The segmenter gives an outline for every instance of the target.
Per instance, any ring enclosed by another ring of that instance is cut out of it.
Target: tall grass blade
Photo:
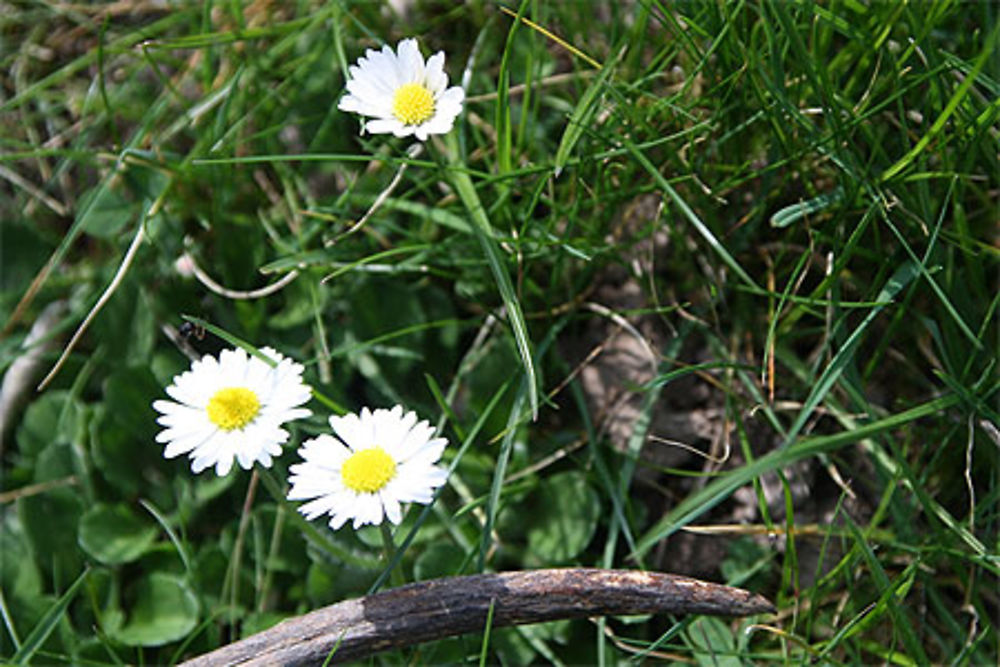
[[[558,178],[566,165],[577,143],[589,125],[591,120],[599,106],[606,85],[615,67],[625,52],[624,48],[619,50],[617,56],[607,61],[597,76],[581,97],[569,118],[555,155],[554,164],[554,177]]]
[[[11,662],[18,665],[30,664],[32,658],[56,627],[84,582],[90,574],[90,569],[86,568],[73,583],[45,613],[32,630],[12,657]]]
[[[732,471],[710,483],[700,491],[689,496],[651,528],[638,542],[637,550],[640,555],[644,555],[661,540],[669,536],[725,500],[737,489],[755,478],[803,459],[834,450],[839,448],[905,425],[919,419],[937,414],[959,403],[959,397],[953,394],[947,394],[900,413],[839,433],[813,437],[801,440],[785,448],[775,450],[745,466]]]
[[[708,227],[694,212],[682,197],[676,191],[642,151],[625,137],[618,138],[626,149],[653,178],[656,183],[676,205],[727,266],[749,286],[759,290],[760,288],[756,283],[722,244]]]
[[[503,263],[500,251],[493,234],[493,230],[470,176],[459,168],[450,170],[451,181],[474,223],[472,228],[483,250],[504,304],[508,321],[511,326],[526,378],[529,402],[533,419],[537,418],[539,401],[538,392],[538,382],[527,325],[511,280]],[[457,158],[457,146],[453,136],[448,137],[453,160]]]
[[[816,408],[841,376],[849,363],[853,360],[855,351],[864,333],[877,316],[920,271],[920,264],[910,261],[900,266],[883,287],[876,298],[880,305],[874,307],[853,332],[830,361],[820,376],[815,382],[798,415],[785,437],[785,447],[794,440]]]

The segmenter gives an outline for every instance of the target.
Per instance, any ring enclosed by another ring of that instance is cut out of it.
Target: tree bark
[[[269,629],[183,663],[187,667],[303,665],[320,664],[333,652],[332,662],[361,659],[378,652],[469,632],[483,632],[492,605],[492,628],[572,618],[653,613],[741,616],[775,611],[773,605],[764,597],[744,590],[664,573],[580,568],[540,570],[443,578],[412,584],[336,604],[282,622]]]

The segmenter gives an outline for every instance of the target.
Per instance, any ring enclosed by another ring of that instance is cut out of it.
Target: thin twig
[[[25,498],[40,494],[59,487],[76,485],[79,481],[76,475],[71,475],[66,477],[42,482],[21,487],[0,493],[0,505],[5,504],[21,498]]]
[[[409,162],[403,162],[391,181],[379,194],[363,216],[349,228],[326,243],[328,247],[334,245],[343,238],[360,230],[391,195],[400,182],[409,165]],[[415,159],[423,152],[423,143],[417,143],[410,146],[407,150],[407,158],[411,160]]]
[[[594,312],[609,318],[628,332],[639,342],[642,348],[649,357],[651,371],[655,377],[658,370],[658,357],[647,340],[629,321],[619,314],[604,305],[594,302],[586,302],[584,306]]]
[[[730,446],[727,440],[725,444],[725,452],[721,457],[715,456],[710,452],[704,452],[696,447],[680,441],[659,436],[650,433],[647,437],[648,440],[662,444],[679,448],[684,450],[690,453],[701,457],[711,463],[718,464],[723,464],[729,459],[730,453]]]
[[[69,213],[66,206],[45,192],[17,173],[3,165],[0,165],[0,176],[25,190],[28,194],[41,202],[59,216],[65,216]]]
[[[581,72],[572,72],[556,74],[545,77],[536,82],[533,86],[535,88],[542,88],[559,84],[583,80],[590,78],[598,74],[598,70],[588,70]],[[466,104],[496,100],[498,96],[497,91],[488,93],[466,97]],[[529,84],[517,84],[508,88],[507,95],[511,97],[522,94],[529,88]]]
[[[190,253],[186,253],[182,258],[188,265],[195,276],[206,288],[219,295],[234,300],[251,300],[266,297],[279,291],[295,280],[299,274],[298,269],[294,269],[275,282],[261,288],[247,291],[233,290],[225,287],[218,283],[199,266]]]
[[[975,529],[975,517],[976,507],[975,490],[971,474],[972,463],[973,461],[974,433],[975,429],[974,422],[974,415],[970,413],[967,420],[968,428],[968,434],[967,445],[965,455],[965,463],[964,476],[969,496],[968,527],[971,532]]]
[[[93,320],[117,289],[124,278],[144,238],[145,232],[145,219],[139,223],[137,232],[121,263],[114,277],[74,334],[57,361],[48,374],[37,387],[37,391],[41,391],[46,387],[59,371]]]

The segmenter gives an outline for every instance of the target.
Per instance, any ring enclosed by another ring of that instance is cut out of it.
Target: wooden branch
[[[741,616],[775,611],[773,606],[766,598],[748,591],[669,574],[621,570],[581,569],[551,569],[443,578],[412,584],[356,599],[344,601],[283,622],[271,628],[183,663],[184,667],[215,667],[223,665],[265,666],[321,664],[334,649],[332,662],[362,659],[374,653],[469,632],[482,632],[492,604],[493,608],[492,627],[500,627],[572,618],[653,613]]]

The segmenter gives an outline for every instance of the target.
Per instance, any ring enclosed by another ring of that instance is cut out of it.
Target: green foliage
[[[110,622],[108,630],[111,637],[126,646],[159,646],[182,639],[194,629],[198,621],[198,597],[183,578],[163,572],[154,572],[139,581],[134,592],[134,601],[125,623],[119,627]]]
[[[529,552],[524,559],[525,563],[531,565],[549,564],[554,565],[571,564],[589,544],[596,529],[601,510],[600,498],[590,486],[583,474],[574,471],[552,475],[538,491],[536,496],[525,501],[538,508],[527,521],[527,547]]]
[[[79,544],[91,557],[104,564],[113,565],[135,561],[149,549],[157,538],[156,527],[141,520],[124,505],[109,506],[105,505],[97,505],[86,511],[79,521]]]
[[[53,381],[5,412],[0,455],[0,660],[15,663],[156,664],[177,662],[297,615],[389,584],[479,571],[573,565],[678,571],[747,587],[776,601],[780,616],[748,619],[633,617],[492,630],[375,658],[380,662],[616,663],[668,656],[701,664],[792,663],[996,664],[1000,531],[998,145],[1000,138],[1000,23],[993,3],[797,2],[518,2],[505,14],[496,3],[409,3],[404,17],[385,2],[295,2],[73,4],[19,3],[2,14],[0,126],[0,372],[40,355],[28,387],[37,385],[90,312],[96,313]],[[330,411],[399,404],[432,421],[448,439],[449,482],[430,507],[410,506],[395,534],[399,567],[389,574],[378,529],[331,531],[322,521],[307,522],[283,494],[298,443],[325,431]],[[306,381],[320,394],[270,471],[192,474],[187,460],[164,460],[152,403],[193,356],[217,353],[229,339],[274,348],[306,365]],[[425,55],[443,49],[451,82],[466,85],[467,102],[454,130],[412,153],[410,140],[358,133],[358,119],[337,110],[347,69],[364,50],[416,36]],[[43,335],[25,347],[32,323],[55,301],[65,306]],[[211,325],[205,337],[174,335],[186,316]],[[183,269],[188,256],[223,290]]]

